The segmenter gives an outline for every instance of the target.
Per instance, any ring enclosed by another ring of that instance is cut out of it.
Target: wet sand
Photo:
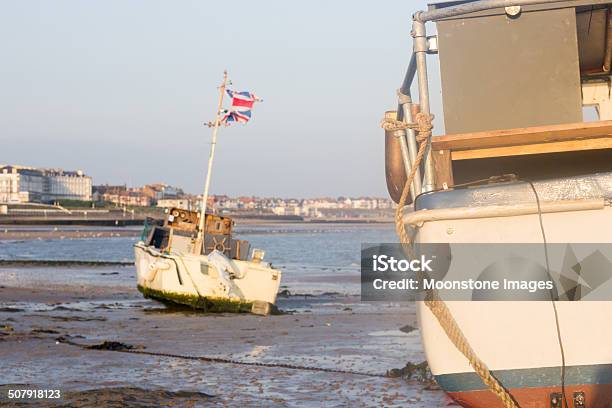
[[[410,330],[416,325],[414,305],[360,303],[356,297],[283,297],[277,304],[289,314],[265,317],[249,315],[206,315],[183,309],[169,309],[159,303],[141,298],[137,291],[125,287],[50,285],[34,288],[0,287],[0,360],[3,364],[0,382],[0,406],[74,406],[78,407],[213,406],[389,406],[434,407],[448,406],[448,400],[435,386],[417,379],[385,377],[388,370],[404,367],[407,362],[419,363],[424,360],[418,330]],[[61,389],[62,400],[8,401],[6,391],[18,388]],[[232,359],[238,362],[291,365],[358,372],[352,374],[204,361],[190,358],[203,356]],[[65,343],[61,339],[86,346],[109,341],[120,342],[151,354],[133,354],[115,351],[85,349]]]
[[[126,228],[99,228],[93,229],[85,227],[81,228],[71,228],[53,227],[40,229],[32,228],[18,228],[4,227],[0,226],[0,240],[21,240],[44,239],[68,239],[91,238],[129,237],[141,236],[141,230]]]

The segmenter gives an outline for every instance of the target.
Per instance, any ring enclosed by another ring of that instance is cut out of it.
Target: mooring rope
[[[284,363],[269,363],[244,361],[221,357],[203,356],[195,356],[170,353],[154,352],[131,348],[131,347],[111,342],[107,343],[108,347],[104,347],[99,345],[88,345],[79,343],[72,341],[65,337],[61,336],[56,339],[57,342],[80,348],[85,350],[110,351],[142,355],[201,361],[214,363],[240,365],[261,367],[274,368],[280,368],[305,371],[311,371],[362,376],[384,378],[390,377],[385,374],[372,373],[311,366],[306,366]]]
[[[503,402],[505,408],[519,408],[518,404],[510,394],[492,374],[486,365],[477,355],[470,345],[464,334],[444,301],[439,298],[437,292],[431,290],[426,294],[425,303],[436,318],[448,337],[454,345],[468,360],[470,364],[486,386]],[[416,123],[406,123],[395,119],[385,118],[381,123],[381,127],[387,131],[393,131],[405,129],[414,129],[418,131],[417,140],[419,148],[414,162],[407,177],[397,208],[395,216],[395,225],[401,244],[408,254],[413,253],[410,249],[411,241],[404,224],[404,210],[412,182],[426,152],[432,132],[433,115],[420,112],[415,117]]]

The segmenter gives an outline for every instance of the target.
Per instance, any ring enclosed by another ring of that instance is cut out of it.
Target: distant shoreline
[[[124,220],[120,223],[115,223],[115,220],[91,220],[63,219],[56,219],[50,220],[38,219],[18,220],[14,219],[7,223],[6,219],[0,218],[0,241],[14,240],[61,239],[82,239],[128,237],[139,237],[142,232],[140,227],[144,224],[144,220]],[[237,226],[251,225],[304,224],[337,224],[354,225],[377,224],[390,224],[394,220],[377,218],[367,219],[304,219],[300,220],[292,219],[256,218],[233,218]]]
[[[74,217],[66,216],[40,217],[36,216],[24,217],[0,216],[0,228],[20,226],[59,226],[110,227],[143,226],[145,221],[144,217],[119,216],[111,217]],[[339,218],[332,217],[312,218],[267,215],[239,216],[227,215],[231,218],[238,224],[262,224],[269,223],[273,224],[282,223],[329,223],[350,224],[357,223],[361,224],[372,223],[390,223],[394,220],[390,217],[383,217]]]
[[[380,224],[393,223],[393,219],[375,218],[362,218],[358,219],[346,218],[317,218],[296,220],[261,218],[232,218],[238,225],[265,224],[289,224],[293,223],[298,224]]]
[[[83,239],[102,238],[125,237],[136,237],[141,235],[141,231],[127,228],[121,229],[117,228],[99,229],[94,230],[86,228],[70,230],[53,229],[47,230],[26,229],[12,228],[7,228],[8,226],[0,226],[0,241],[30,240],[67,239]],[[14,227],[14,225],[9,226]]]

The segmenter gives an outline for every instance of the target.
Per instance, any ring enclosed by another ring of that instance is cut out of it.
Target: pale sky
[[[0,1],[0,163],[83,170],[98,183],[137,185],[160,182],[181,186],[191,193],[202,192],[211,131],[202,124],[213,118],[223,69],[228,69],[235,91],[250,90],[265,100],[255,106],[251,124],[220,129],[211,188],[213,194],[297,197],[387,195],[384,177],[384,133],[378,126],[384,111],[396,108],[396,90],[401,84],[412,48],[410,33],[412,12],[426,7],[424,1],[144,1]],[[437,59],[429,56],[434,114],[440,112]]]

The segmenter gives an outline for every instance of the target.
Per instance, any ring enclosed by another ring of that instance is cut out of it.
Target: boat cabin
[[[435,188],[440,189],[492,176],[511,173],[525,179],[540,180],[555,177],[568,177],[612,171],[612,100],[611,96],[612,44],[612,3],[601,1],[561,1],[552,3],[490,9],[436,20],[437,36],[431,51],[439,55],[445,135],[432,138],[432,155],[435,171]],[[430,4],[430,11],[466,3],[454,1]]]
[[[414,51],[401,89],[398,110],[386,112],[385,119],[412,122],[420,110],[429,115],[428,76],[438,76],[423,60],[419,68],[419,54],[434,54],[438,55],[443,117],[436,117],[430,152],[413,180],[409,202],[422,192],[447,189],[496,176],[511,174],[520,179],[534,181],[574,177],[612,172],[612,1],[574,0],[495,8],[477,7],[481,1],[449,1],[432,3],[414,27],[424,26],[424,21],[434,21],[437,34],[428,36],[423,27],[420,33],[413,29]],[[414,130],[385,130],[386,175],[388,191],[395,202],[399,201],[411,163],[415,159],[417,147]],[[410,85],[418,72],[419,102],[412,102]],[[456,7],[470,8],[469,12],[456,12]]]
[[[175,208],[166,209],[166,215],[163,225],[154,227],[149,233],[145,243],[165,252],[194,253],[208,254],[215,250],[219,251],[231,259],[247,260],[250,249],[250,242],[243,240],[239,240],[232,237],[234,222],[231,218],[206,213],[204,236],[204,244],[198,245],[198,235],[200,212]],[[202,248],[199,252],[198,246]]]

